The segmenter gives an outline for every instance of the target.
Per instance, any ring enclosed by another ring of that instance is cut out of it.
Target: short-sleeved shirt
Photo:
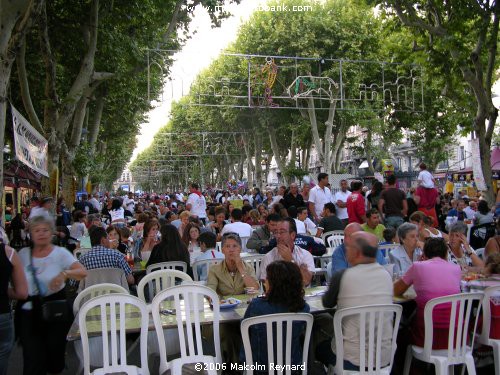
[[[191,208],[190,212],[195,215],[199,218],[206,218],[206,202],[205,198],[202,194],[192,193],[191,193],[188,198],[186,204],[190,204]]]
[[[117,250],[109,249],[102,246],[94,246],[90,251],[80,257],[79,262],[88,270],[102,268],[118,268],[123,270],[126,276],[132,273],[131,269],[126,260],[124,255]]]
[[[241,222],[235,222],[228,224],[224,225],[224,226],[221,232],[220,232],[222,235],[226,233],[236,233],[241,237],[245,237],[247,238],[251,236],[253,231],[252,227],[249,224]]]
[[[361,225],[363,231],[376,235],[379,241],[383,241],[384,239],[383,235],[383,231],[386,229],[384,225],[380,224],[379,224],[373,229],[368,226],[366,223]]]
[[[123,208],[121,207],[118,209],[114,210],[110,210],[109,213],[111,217],[111,223],[120,219],[124,219],[124,214],[125,212]]]
[[[363,223],[362,217],[366,215],[365,201],[363,196],[358,192],[353,192],[347,200],[347,205],[348,219],[350,224],[355,222],[361,224]]]
[[[224,254],[214,249],[209,249],[199,255],[195,260],[195,262],[202,261],[200,260],[219,259],[225,259]],[[202,265],[196,265],[199,278],[200,281],[206,281],[208,276],[208,266],[209,265],[206,264]]]
[[[420,248],[416,248],[413,253],[413,257],[411,260],[403,246],[400,246],[389,253],[390,262],[394,265],[394,273],[405,273],[411,266],[415,262],[420,260],[422,255],[422,251]]]
[[[327,186],[322,189],[318,185],[310,190],[308,203],[309,202],[315,203],[314,204],[316,216],[320,217],[324,207],[326,203],[332,202],[332,197],[330,189]]]
[[[323,228],[323,232],[327,232],[335,230],[342,230],[344,229],[344,225],[340,219],[336,216],[334,215],[330,215],[332,216],[323,217],[320,221],[318,225],[318,227]]]
[[[219,295],[224,296],[235,295],[244,293],[245,284],[241,275],[238,271],[232,276],[228,269],[225,261],[217,265],[215,265],[209,268],[207,282],[207,286],[214,290]],[[255,271],[252,265],[243,262],[245,274],[250,276],[256,279],[255,275]]]
[[[305,264],[310,272],[314,272],[315,270],[314,258],[309,252],[296,245],[295,244],[292,254],[292,259],[299,267],[303,264]],[[279,253],[277,246],[270,251],[270,252],[266,254],[262,260],[261,264],[260,273],[260,279],[265,280],[267,276],[266,269],[269,264],[277,260],[284,260]]]
[[[383,199],[385,203],[383,208],[385,216],[397,216],[404,217],[402,212],[403,208],[403,203],[406,199],[405,193],[401,190],[397,188],[390,187],[383,190],[381,194],[381,199]]]
[[[31,248],[24,248],[20,250],[19,254],[22,263],[24,267],[24,271],[28,282],[28,291],[29,295],[35,295],[39,294],[43,296],[48,296],[57,292],[63,289],[65,285],[64,284],[56,291],[48,289],[50,282],[63,271],[69,269],[73,263],[77,262],[77,259],[65,248],[54,246],[52,251],[45,257],[41,258],[35,257],[31,258]],[[22,308],[31,309],[31,303],[25,303]],[[37,279],[37,281],[33,279],[33,269]],[[41,289],[38,289],[37,282]]]
[[[342,208],[337,205],[337,203],[339,200],[345,203],[347,202],[347,200],[351,194],[350,190],[345,192],[341,191],[339,191],[335,194],[334,201],[336,208],[336,214],[338,218],[342,220],[347,219],[348,219],[348,215],[347,208]]]

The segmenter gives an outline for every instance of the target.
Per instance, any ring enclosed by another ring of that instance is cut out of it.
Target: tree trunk
[[[262,179],[262,139],[261,135],[256,132],[254,134],[254,141],[255,147],[254,151],[255,155],[255,175],[256,185],[261,191],[263,186]]]
[[[286,159],[282,158],[279,150],[274,127],[270,125],[268,120],[266,117],[265,122],[267,127],[270,140],[273,154],[278,167],[280,170],[282,174],[283,179],[285,186],[287,183],[287,178],[284,174],[284,173],[286,169]]]

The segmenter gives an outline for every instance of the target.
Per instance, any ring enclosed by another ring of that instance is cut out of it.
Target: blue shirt
[[[214,259],[223,259],[225,258],[224,254],[214,249],[208,249],[197,257],[195,260],[195,262],[203,260]],[[197,265],[197,271],[199,279],[199,281],[205,281],[207,280],[208,272],[208,266],[209,265],[206,264],[202,265]]]
[[[252,351],[252,355],[254,363],[266,365],[270,362],[277,363],[276,358],[268,362],[267,351],[267,333],[265,324],[251,326],[249,332]],[[257,316],[279,313],[286,313],[290,312],[286,307],[281,305],[271,303],[265,298],[259,297],[253,299],[245,312],[244,319]],[[293,322],[292,337],[282,341],[288,345],[291,341],[291,365],[300,365],[303,363],[302,356],[303,347],[301,337],[305,330],[306,326],[305,322]],[[297,313],[308,313],[310,310],[309,304],[305,303],[304,308]],[[244,349],[242,348],[240,352],[240,360],[245,363]],[[276,349],[277,343],[275,336],[273,346],[276,354]],[[273,326],[273,337],[277,334]],[[284,336],[287,330],[283,329]]]
[[[329,277],[336,272],[350,267],[347,260],[345,252],[345,247],[343,243],[337,247],[334,251],[332,255],[332,259],[331,266],[328,273]],[[385,265],[388,263],[380,250],[378,248],[376,258],[377,262],[381,265]]]

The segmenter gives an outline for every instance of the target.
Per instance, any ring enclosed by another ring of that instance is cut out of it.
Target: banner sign
[[[11,109],[13,120],[16,157],[25,164],[35,171],[47,177],[48,177],[48,161],[47,157],[48,153],[48,142],[39,132],[35,130],[23,116],[11,105]]]
[[[484,178],[480,154],[479,139],[476,138],[471,140],[472,162],[474,179],[476,186],[479,191],[483,191],[487,190],[486,184]],[[489,157],[489,155],[486,156]]]

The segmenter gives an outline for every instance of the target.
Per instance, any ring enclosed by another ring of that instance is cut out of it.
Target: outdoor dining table
[[[222,323],[241,321],[252,298],[256,298],[256,295],[243,294],[243,295],[226,296],[226,299],[232,297],[242,301],[239,305],[230,309],[220,309],[219,322]],[[305,298],[310,307],[310,314],[317,314],[335,310],[330,308],[325,308],[322,303],[322,297],[328,287],[325,286],[319,286],[305,289]],[[101,336],[100,311],[98,307],[91,311],[87,318],[87,329],[89,336]],[[140,320],[138,312],[133,307],[129,307],[129,310],[125,312],[127,316],[126,327],[127,333],[140,332]],[[161,314],[162,325],[164,329],[177,327],[177,321],[176,312],[170,309],[166,300],[164,312],[166,313]],[[203,311],[199,311],[201,324],[211,324],[214,319],[214,315],[213,311],[205,299]],[[78,318],[78,314],[75,318],[67,336],[68,341],[80,340],[80,332]],[[394,297],[394,303],[404,303],[412,300],[412,297]],[[148,330],[152,331],[155,330],[152,316],[150,316]],[[183,317],[186,311],[182,311]]]

